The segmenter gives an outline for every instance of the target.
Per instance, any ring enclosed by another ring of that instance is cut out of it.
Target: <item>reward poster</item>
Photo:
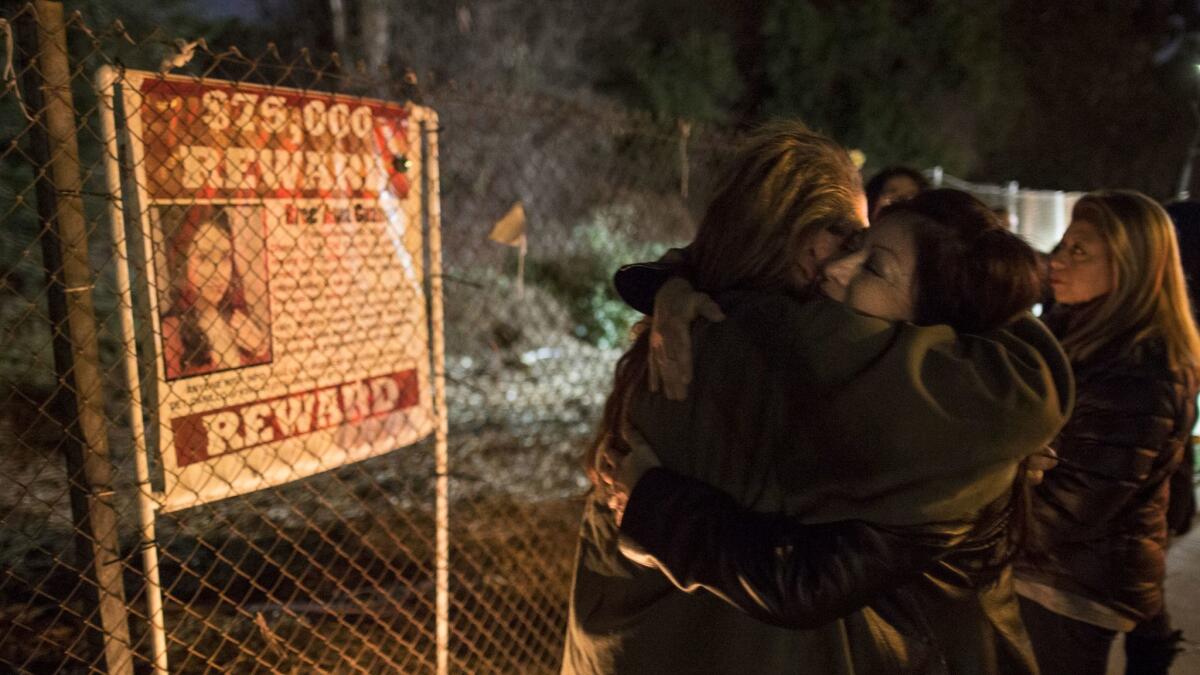
[[[414,443],[433,432],[421,224],[419,123],[424,109],[357,98],[127,71],[122,91],[141,213],[154,340],[159,444],[165,479],[164,509],[178,509],[287,482]]]

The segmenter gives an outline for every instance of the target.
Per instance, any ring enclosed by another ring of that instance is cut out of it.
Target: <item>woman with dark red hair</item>
[[[162,320],[166,377],[171,378],[200,374],[264,362],[269,359],[269,335],[247,313],[227,213],[219,211],[195,225],[185,229],[173,244],[171,264],[174,279],[172,309]]]

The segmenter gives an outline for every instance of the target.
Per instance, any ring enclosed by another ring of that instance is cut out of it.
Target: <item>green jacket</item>
[[[1010,490],[1019,461],[1052,439],[1070,412],[1072,386],[1067,361],[1056,341],[1033,316],[1022,317],[1003,330],[979,336],[957,336],[947,327],[920,327],[865,317],[829,300],[801,301],[778,294],[740,293],[718,298],[729,319],[694,330],[694,374],[688,401],[673,402],[644,391],[634,395],[629,420],[651,443],[665,466],[723,489],[748,509],[789,514],[811,523],[851,519],[905,526],[971,517]],[[611,515],[599,500],[589,500],[581,528],[563,672],[599,673],[612,672],[847,672],[847,623],[837,622],[813,631],[786,630],[757,622],[705,594],[684,594],[658,571],[637,566],[621,556]]]

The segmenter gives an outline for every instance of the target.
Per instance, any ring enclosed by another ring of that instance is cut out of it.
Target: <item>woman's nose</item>
[[[867,256],[866,250],[857,250],[845,254],[829,262],[826,266],[824,272],[825,277],[843,286],[847,286],[861,267]]]
[[[1061,245],[1054,248],[1049,257],[1049,267],[1052,269],[1059,270],[1066,267],[1066,263],[1064,259],[1063,247]]]

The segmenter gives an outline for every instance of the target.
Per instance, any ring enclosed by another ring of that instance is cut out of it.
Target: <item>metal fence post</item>
[[[89,266],[87,229],[81,194],[82,185],[62,2],[36,0],[36,30],[36,67],[28,69],[26,92],[40,122],[31,126],[31,150],[38,166],[37,209],[46,235],[42,239],[44,262],[48,277],[48,310],[52,324],[54,360],[59,379],[57,411],[62,414],[66,434],[62,445],[68,466],[74,522],[87,543],[80,542],[80,569],[91,568],[96,587],[107,672],[115,674],[133,674],[133,662],[118,540],[118,518],[113,504],[112,465],[109,455],[97,335],[91,290],[94,279]]]
[[[1198,124],[1188,147],[1184,164],[1180,172],[1176,192],[1175,199],[1180,200],[1190,199],[1193,168],[1197,156],[1200,152],[1200,103],[1192,101],[1190,106],[1194,120]]]
[[[151,650],[155,675],[166,675],[168,669],[166,635],[155,524],[157,504],[150,478],[149,457],[143,419],[143,396],[139,373],[130,276],[130,262],[125,232],[124,203],[121,182],[121,160],[115,120],[115,87],[119,74],[111,66],[101,66],[96,75],[95,82],[100,101],[101,126],[105,149],[105,179],[110,198],[109,214],[113,245],[117,260],[116,271],[117,292],[121,303],[121,330],[124,349],[125,375],[129,392],[128,418],[134,446],[143,573],[146,585],[147,617],[151,635]]]
[[[1009,223],[1006,223],[1017,233],[1023,235],[1029,235],[1024,230],[1019,213],[1019,183],[1015,180],[1010,180],[1007,184],[1005,190],[1005,208],[1009,216]]]
[[[1054,230],[1056,239],[1060,238],[1065,231],[1069,223],[1070,215],[1066,200],[1066,194],[1062,191],[1053,191],[1054,215]]]
[[[435,507],[436,532],[435,551],[436,675],[446,675],[449,671],[449,612],[450,608],[449,571],[450,542],[449,537],[448,416],[446,406],[443,290],[441,236],[440,180],[438,168],[438,119],[436,115],[421,120],[422,195],[427,237],[430,318],[432,346],[434,404],[437,416],[435,435],[436,502]]]

